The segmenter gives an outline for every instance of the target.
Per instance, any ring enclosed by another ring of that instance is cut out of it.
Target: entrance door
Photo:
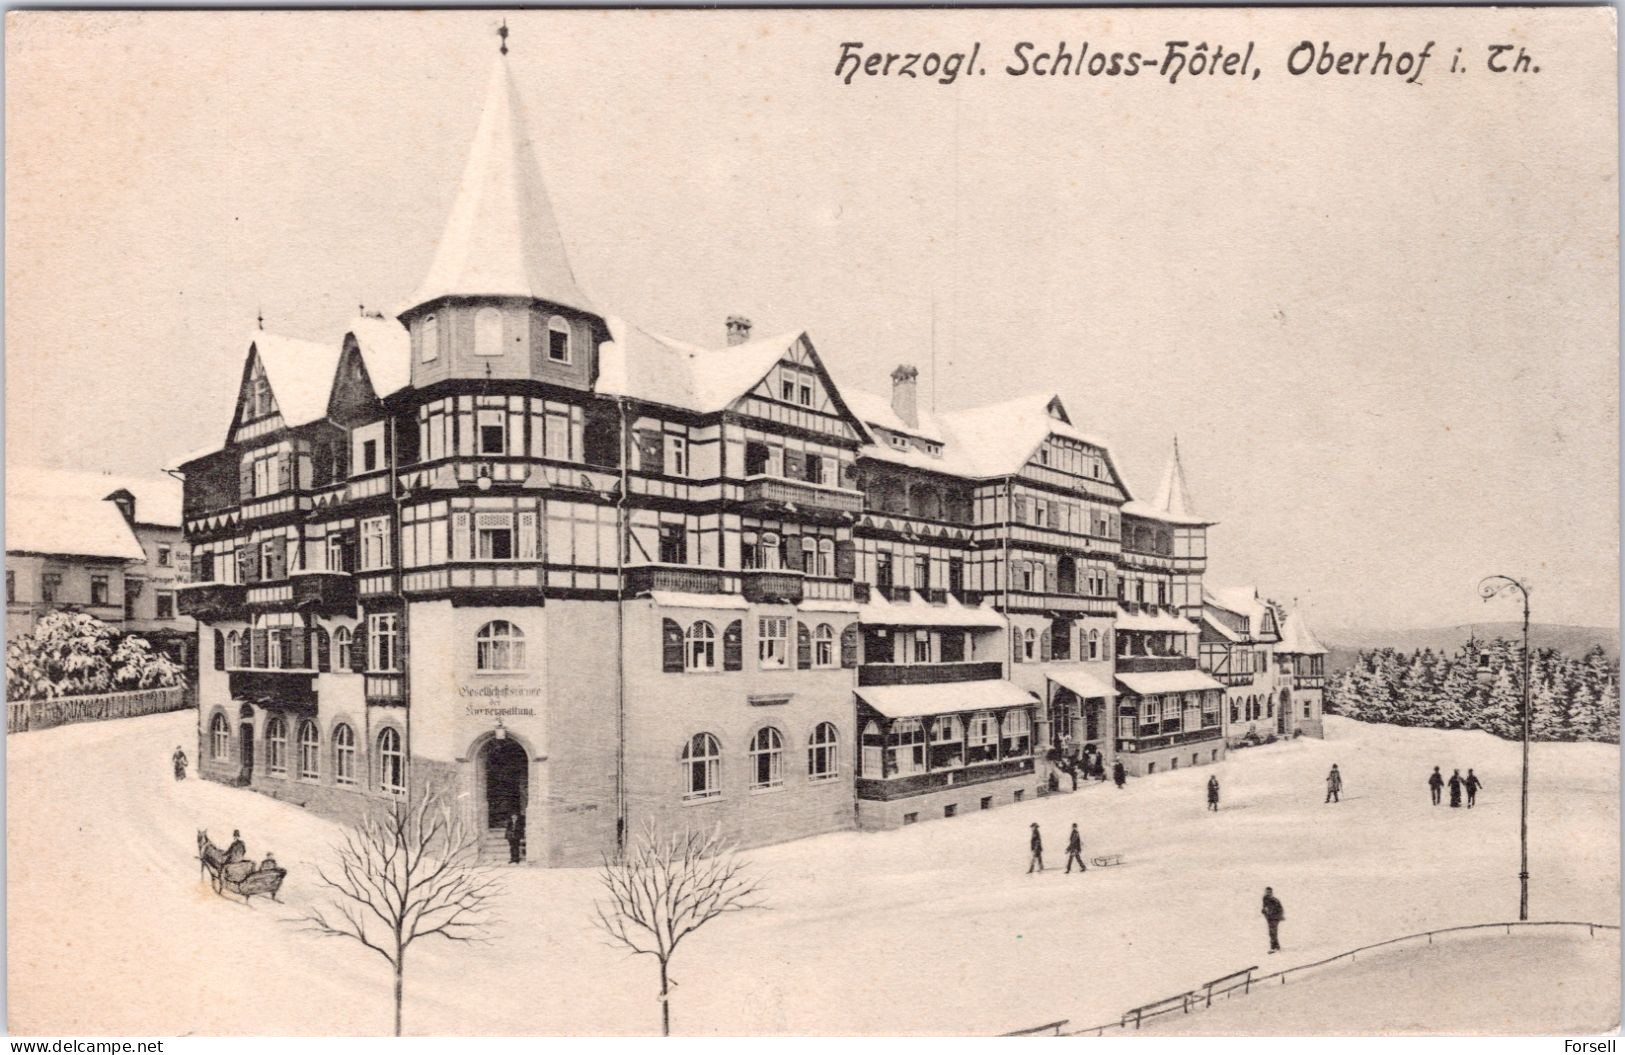
[[[1277,711],[1277,733],[1284,736],[1287,731],[1288,712],[1291,706],[1291,699],[1290,690],[1282,688]]]
[[[511,814],[525,815],[528,796],[528,760],[525,750],[511,739],[493,739],[483,748],[484,788],[488,828],[503,829]]]
[[[254,757],[254,724],[250,721],[243,721],[240,726],[240,763],[239,780],[245,784],[249,782],[252,776]]]

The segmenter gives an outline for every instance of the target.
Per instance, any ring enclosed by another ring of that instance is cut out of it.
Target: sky
[[[1307,609],[1316,627],[1414,627],[1518,616],[1511,602],[1480,603],[1474,586],[1491,572],[1527,578],[1539,622],[1618,625],[1618,180],[1612,12],[1604,9],[1289,11],[509,12],[511,63],[535,130],[544,174],[578,282],[605,310],[682,339],[720,345],[727,314],[747,314],[762,333],[804,328],[841,385],[884,392],[898,362],[920,366],[922,396],[946,411],[1042,389],[1061,393],[1077,426],[1105,438],[1136,496],[1150,497],[1177,434],[1195,505],[1211,518],[1209,584],[1246,585]],[[356,308],[397,312],[422,278],[452,202],[497,44],[498,12],[8,13],[6,433],[7,463],[147,472],[223,439],[257,312],[271,331],[336,343]],[[1254,47],[1258,78],[1014,78],[1003,73],[1017,41],[1161,54],[1170,38]],[[887,51],[979,51],[983,73],[953,82],[833,75],[843,41]],[[1304,39],[1350,49],[1435,50],[1420,78],[1288,75],[1287,54]],[[1526,46],[1542,72],[1490,75],[1483,48],[1498,41]],[[1446,68],[1459,45],[1465,73]]]

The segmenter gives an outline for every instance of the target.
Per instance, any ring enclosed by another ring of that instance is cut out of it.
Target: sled
[[[1124,864],[1122,854],[1112,854],[1093,857],[1090,863],[1098,867],[1109,867]]]
[[[246,904],[253,896],[263,895],[279,901],[277,894],[286,875],[286,868],[260,869],[251,861],[225,861],[226,853],[208,839],[206,832],[198,831],[199,858],[201,871],[209,876],[214,893],[223,897],[228,890],[243,898]]]

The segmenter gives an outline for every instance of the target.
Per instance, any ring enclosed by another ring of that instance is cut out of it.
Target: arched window
[[[354,785],[356,781],[356,754],[354,729],[349,725],[342,723],[334,728],[332,740],[334,748],[334,778],[336,783],[344,785]]]
[[[1003,755],[1008,756],[1016,756],[1028,754],[1031,750],[1031,719],[1026,709],[1012,709],[1004,715],[1002,734],[1003,740]]]
[[[287,767],[287,722],[280,716],[269,719],[266,727],[267,757],[268,771],[273,774],[285,775]]]
[[[301,779],[315,780],[319,778],[319,734],[315,723],[306,719],[299,725],[298,740],[298,774]]]
[[[525,644],[523,632],[511,623],[504,620],[495,620],[482,626],[476,637],[476,667],[482,671],[521,671],[525,669]]]
[[[1023,634],[1023,656],[1026,661],[1034,661],[1037,657],[1037,643],[1038,639],[1036,631],[1029,627]]]
[[[1098,630],[1091,630],[1089,634],[1088,643],[1088,659],[1092,660],[1096,660],[1100,658],[1100,636]]]
[[[752,765],[752,789],[760,789],[779,787],[783,785],[782,763],[783,759],[782,737],[777,729],[770,726],[759,729],[752,740],[750,750]]]
[[[226,663],[226,637],[222,631],[215,630],[213,634],[214,654],[214,670],[224,670]]]
[[[225,636],[225,648],[226,664],[230,667],[236,667],[244,665],[242,661],[240,640],[237,631],[231,631]]]
[[[680,759],[684,782],[683,798],[688,801],[720,796],[720,745],[716,738],[707,732],[695,735],[685,746]]]
[[[761,536],[758,566],[764,569],[775,570],[782,566],[781,537],[775,532],[763,532]]]
[[[818,555],[815,570],[816,577],[829,578],[835,575],[834,551],[836,547],[832,539],[824,538],[818,542]]]
[[[571,330],[567,320],[554,315],[548,322],[548,357],[550,361],[569,364],[572,358]]]
[[[338,627],[333,633],[333,644],[335,656],[334,666],[336,670],[348,672],[353,670],[352,653],[352,639],[350,629],[343,627]]]
[[[400,733],[396,729],[387,727],[381,733],[378,739],[379,759],[379,781],[380,789],[395,794],[403,794],[406,789],[406,768]]]
[[[877,722],[871,720],[865,725],[860,737],[861,752],[860,757],[860,774],[866,778],[877,779],[884,777],[884,737]]]
[[[1012,634],[1013,656],[1015,662],[1021,662],[1023,658],[1023,637],[1021,629],[1016,627],[1012,627],[1011,634]]]
[[[714,628],[709,622],[702,620],[691,624],[685,634],[684,661],[686,671],[710,671],[716,669],[715,641],[716,636]]]
[[[838,732],[832,723],[825,722],[817,725],[809,741],[808,754],[808,775],[810,780],[815,781],[834,779],[838,774]]]
[[[432,362],[438,357],[439,347],[439,326],[437,316],[433,314],[426,315],[420,324],[420,357],[423,362]]]
[[[503,324],[502,313],[495,307],[485,307],[478,310],[475,315],[475,354],[481,356],[499,356],[503,354]]]
[[[836,666],[835,633],[831,625],[827,624],[818,624],[814,634],[814,651],[813,662],[815,667],[826,668]]]
[[[229,723],[224,714],[217,713],[211,718],[210,729],[210,739],[211,757],[216,760],[224,760],[228,758],[230,741]]]

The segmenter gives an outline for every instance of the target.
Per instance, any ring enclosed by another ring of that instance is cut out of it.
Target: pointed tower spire
[[[1177,436],[1174,436],[1172,455],[1160,483],[1152,505],[1159,512],[1188,516],[1197,515],[1191,499],[1180,456]]]
[[[536,299],[590,311],[590,303],[577,287],[540,171],[529,125],[505,58],[507,38],[503,35],[503,51],[492,69],[483,108],[457,194],[427,276],[410,302],[414,308],[446,296],[509,296]]]

